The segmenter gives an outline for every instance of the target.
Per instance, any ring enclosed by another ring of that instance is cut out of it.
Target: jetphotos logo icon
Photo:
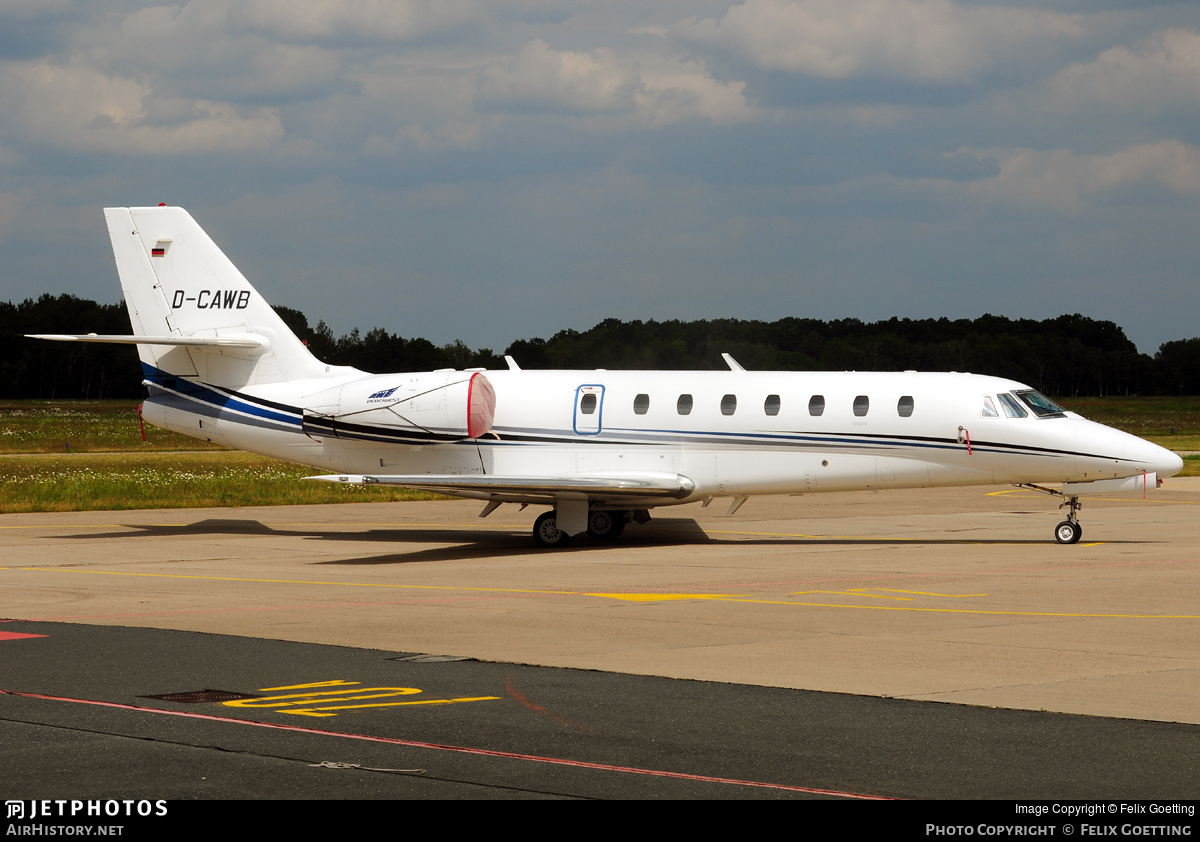
[[[5,800],[7,819],[28,820],[43,818],[79,818],[105,816],[109,817],[158,816],[167,816],[167,802],[163,800],[152,801],[146,800],[88,800],[34,800],[27,802],[19,800]]]

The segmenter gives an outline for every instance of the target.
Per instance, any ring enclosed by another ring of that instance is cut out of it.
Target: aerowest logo
[[[250,295],[250,290],[226,290],[215,289],[199,291],[195,296],[188,296],[184,290],[174,290],[171,304],[172,310],[177,310],[183,307],[187,303],[191,303],[198,309],[244,309],[248,306]]]
[[[400,388],[398,387],[394,387],[390,389],[379,391],[368,396],[367,401],[375,401],[387,399]]]

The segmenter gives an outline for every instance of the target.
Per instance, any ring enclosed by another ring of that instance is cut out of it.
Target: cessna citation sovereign
[[[318,361],[183,208],[161,206],[104,210],[133,335],[40,335],[41,339],[137,344],[148,394],[141,409],[144,420],[181,433],[332,472],[312,479],[343,483],[390,484],[486,501],[481,517],[504,503],[549,506],[533,526],[533,538],[542,547],[563,547],[585,531],[595,541],[616,539],[629,522],[646,522],[651,508],[730,498],[729,515],[753,495],[1010,483],[1060,496],[1069,514],[1053,533],[1060,544],[1080,540],[1080,495],[1152,488],[1182,469],[1182,460],[1168,450],[1070,413],[1028,386],[1001,378],[958,373],[750,372],[725,355],[728,372],[526,371],[508,357],[508,370],[374,374]]]

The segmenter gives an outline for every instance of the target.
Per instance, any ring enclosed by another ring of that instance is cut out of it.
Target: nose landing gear
[[[1055,528],[1054,535],[1057,542],[1061,544],[1076,544],[1082,537],[1082,528],[1076,513],[1083,507],[1077,495],[1066,496],[1060,490],[1024,483],[1017,486],[1065,498],[1058,508],[1069,507],[1067,519],[1059,523]]]
[[[1078,521],[1077,512],[1081,507],[1078,496],[1069,496],[1064,502],[1060,504],[1060,508],[1066,506],[1070,507],[1067,519],[1059,524],[1055,530],[1055,537],[1058,542],[1064,544],[1074,544],[1080,540],[1082,533],[1082,528]]]

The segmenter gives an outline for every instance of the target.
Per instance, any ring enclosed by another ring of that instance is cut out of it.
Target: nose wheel
[[[1068,520],[1059,523],[1055,530],[1055,537],[1058,543],[1063,544],[1072,544],[1076,543],[1080,540],[1082,533],[1082,528],[1078,521],[1073,522]]]

